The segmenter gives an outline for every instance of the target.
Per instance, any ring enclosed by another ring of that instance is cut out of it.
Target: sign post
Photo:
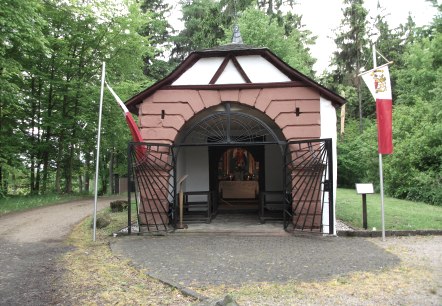
[[[371,183],[366,183],[364,184],[356,184],[356,189],[357,193],[362,195],[362,202],[363,222],[363,227],[366,231],[368,229],[367,216],[367,211],[366,194],[373,194],[374,192],[373,184]]]

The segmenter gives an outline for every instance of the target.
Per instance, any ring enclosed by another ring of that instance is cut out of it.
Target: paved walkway
[[[191,225],[188,233],[174,233],[163,236],[142,236],[120,237],[112,245],[112,249],[116,255],[130,258],[136,266],[146,269],[149,275],[178,286],[197,287],[209,285],[236,284],[259,282],[284,282],[292,280],[308,281],[326,279],[336,275],[341,275],[356,271],[373,271],[398,264],[400,260],[395,256],[386,252],[374,244],[363,238],[326,237],[315,235],[293,235],[287,234],[273,224],[269,224],[268,231],[264,226],[257,232],[229,233],[225,231],[216,231],[213,224],[208,226],[209,230],[202,232],[203,225],[197,225],[198,230],[192,231]]]

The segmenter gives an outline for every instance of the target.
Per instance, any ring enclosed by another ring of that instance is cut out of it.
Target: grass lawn
[[[384,197],[385,219],[385,226],[386,230],[424,230],[433,229],[442,230],[442,206],[431,205],[420,202],[414,202],[405,200],[401,200],[388,197]],[[343,189],[339,188],[337,191],[336,209],[337,218],[356,228],[362,228],[362,196],[357,194],[355,190],[351,189]],[[367,195],[367,210],[368,230],[374,227],[378,230],[381,230],[381,201],[380,194]]]
[[[92,195],[82,195],[76,194],[70,195],[62,194],[64,195],[56,194],[48,194],[46,195],[20,196],[9,196],[6,198],[0,198],[0,215],[12,212],[16,212],[38,207],[59,204],[80,199],[90,198]]]
[[[403,237],[395,239],[388,239],[388,244],[377,239],[371,240],[401,258],[401,263],[395,267],[369,272],[358,272],[342,275],[335,275],[326,280],[309,282],[291,281],[284,283],[256,283],[231,285],[207,286],[199,288],[191,288],[204,295],[219,300],[229,293],[241,305],[270,305],[275,306],[298,305],[319,305],[340,304],[357,305],[438,304],[438,270],[432,267],[438,263],[430,261],[433,265],[428,264],[428,253],[423,252],[419,257],[407,244],[417,248],[434,244],[438,246],[433,237]],[[97,242],[91,242],[91,217],[87,219],[76,227],[67,241],[73,248],[61,258],[58,264],[65,272],[60,282],[63,286],[57,290],[57,295],[65,304],[80,305],[194,305],[199,302],[184,295],[180,292],[146,275],[147,270],[140,270],[127,259],[115,256],[108,245],[117,239],[132,239],[128,237],[112,237],[111,233],[123,227],[127,221],[127,212],[117,213],[110,213],[108,208],[98,212],[99,216],[108,216],[112,223],[104,229],[97,229]],[[349,199],[353,190],[341,190],[341,197],[346,191]],[[147,239],[139,243],[149,243]],[[135,205],[131,211],[135,213]]]
[[[98,212],[97,217],[101,216],[111,221],[109,226],[96,231],[96,242],[92,241],[91,217],[86,218],[82,223],[75,227],[68,240],[68,244],[73,246],[72,250],[63,256],[58,264],[66,271],[61,281],[63,286],[56,295],[67,304],[80,305],[190,305],[195,299],[185,296],[179,291],[148,276],[145,270],[139,270],[127,259],[117,257],[113,255],[110,249],[110,242],[116,239],[131,239],[126,237],[114,238],[110,235],[127,225],[127,211],[116,213],[111,213],[109,207]],[[132,219],[136,221],[136,206],[132,205]]]

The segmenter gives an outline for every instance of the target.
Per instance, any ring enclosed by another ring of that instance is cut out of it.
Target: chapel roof
[[[306,86],[318,91],[320,95],[329,100],[336,106],[340,106],[346,103],[345,99],[287,64],[267,48],[250,46],[240,43],[231,43],[228,44],[202,50],[191,52],[187,58],[182,62],[166,77],[126,101],[127,106],[131,112],[136,113],[136,106],[160,89],[203,89],[207,90],[226,89],[235,89],[277,87]],[[272,69],[276,76],[274,80],[262,81],[262,77],[266,77],[266,73],[260,73],[250,62],[250,59],[246,65],[244,58],[251,58],[264,62],[268,69]],[[226,83],[227,77],[222,75],[224,69],[230,65],[230,71],[236,70],[236,77],[232,78],[232,83]],[[202,65],[198,65],[204,61],[210,61],[215,63],[211,69],[204,69],[200,71],[196,71]],[[193,80],[191,76],[200,78],[205,74],[207,75],[200,81],[193,84],[188,80]],[[223,82],[216,82],[223,77]],[[187,80],[183,81],[186,77],[187,75]]]

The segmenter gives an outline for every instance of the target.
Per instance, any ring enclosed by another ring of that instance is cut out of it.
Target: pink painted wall
[[[223,90],[160,90],[148,98],[140,105],[139,114],[142,139],[147,142],[172,143],[183,125],[196,114],[205,109],[219,104],[223,102],[237,102],[251,106],[268,115],[281,129],[287,140],[320,138],[320,109],[319,94],[307,87],[293,87],[291,88],[278,88]],[[295,111],[297,107],[302,114],[296,116]],[[165,114],[165,118],[161,119],[162,110]]]
[[[193,89],[177,90],[173,89],[159,90],[140,104],[139,111],[141,134],[144,141],[149,142],[172,144],[183,125],[197,113],[207,108],[218,105],[223,102],[235,102],[247,105],[257,109],[269,116],[280,128],[287,141],[294,140],[320,138],[321,127],[320,116],[320,98],[319,93],[307,87],[288,87],[283,88],[242,89],[232,90],[201,90]],[[295,214],[299,217],[298,222],[303,222],[306,217],[308,223],[314,213],[320,213],[321,203],[314,203],[310,205],[300,205],[294,206]],[[143,212],[142,220],[151,209],[146,206],[141,208]],[[311,203],[311,198],[294,199],[299,202],[306,203]],[[165,212],[153,211],[160,218],[165,218]],[[319,228],[319,219],[316,219],[313,228]],[[301,113],[298,117],[295,113],[296,107]],[[162,110],[165,115],[163,119],[161,118]]]

